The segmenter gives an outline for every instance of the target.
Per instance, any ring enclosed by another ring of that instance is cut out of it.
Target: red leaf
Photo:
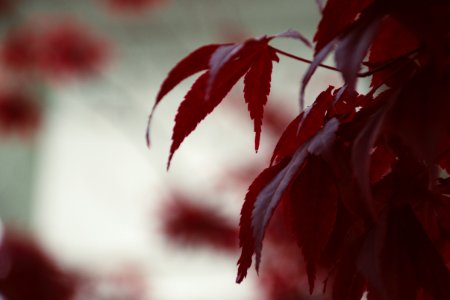
[[[262,243],[264,236],[266,227],[275,208],[286,190],[290,185],[293,179],[302,166],[308,154],[320,155],[328,149],[334,141],[335,134],[339,126],[338,119],[331,119],[323,129],[296,150],[286,168],[281,171],[272,182],[265,187],[258,196],[256,201],[252,219],[254,232],[256,260],[256,270],[259,266],[262,247]]]
[[[292,155],[298,147],[300,143],[297,143],[297,134],[300,123],[305,112],[303,112],[298,116],[288,125],[278,141],[273,153],[270,163],[271,166],[275,163],[279,163],[284,158]]]
[[[390,98],[396,96],[389,91],[378,96],[377,101],[374,105],[360,111],[360,116],[367,113],[367,120],[354,140],[351,151],[351,159],[353,172],[363,196],[366,202],[369,212],[373,217],[374,210],[370,188],[370,155],[377,139],[383,126],[387,110],[387,105],[383,102],[393,98]]]
[[[387,120],[392,134],[400,137],[407,147],[408,146],[417,158],[431,164],[437,160],[439,155],[444,149],[439,149],[446,144],[441,142],[443,135],[449,126],[450,114],[450,82],[449,78],[438,79],[431,68],[427,67],[417,74],[408,82],[403,87],[401,92],[396,98],[389,112]]]
[[[342,33],[343,33],[346,28],[351,25],[361,11],[374,1],[372,0],[348,0],[344,1],[340,0],[328,0],[323,11],[323,16],[320,22],[314,38],[317,43],[315,49],[316,54],[324,48],[328,44]]]
[[[364,278],[357,267],[355,258],[360,254],[361,248],[361,239],[355,240],[343,251],[342,255],[337,264],[335,278],[333,284],[332,294],[333,300],[360,300],[363,295],[365,287],[365,282]]]
[[[291,210],[294,215],[294,226],[299,245],[302,249],[305,260],[307,264],[307,271],[311,294],[313,292],[316,266],[332,232],[336,218],[336,212],[338,193],[334,182],[335,180],[328,165],[321,158],[311,155],[306,158],[305,165],[293,182],[290,196]]]
[[[331,119],[321,131],[296,150],[291,159],[286,158],[279,164],[268,168],[271,170],[288,160],[290,162],[280,170],[276,169],[277,173],[256,186],[248,198],[249,206],[242,210],[242,216],[241,220],[246,220],[241,227],[241,232],[245,232],[245,236],[241,258],[245,262],[238,275],[238,281],[242,281],[243,277],[251,263],[251,256],[255,252],[255,267],[258,272],[261,257],[262,245],[266,228],[275,209],[284,193],[289,187],[292,181],[298,173],[304,162],[308,154],[320,155],[333,143],[339,124],[338,119]],[[250,216],[248,210],[253,209]],[[260,186],[265,182],[266,186]],[[248,234],[252,231],[252,235]]]
[[[337,39],[331,41],[324,47],[318,52],[316,53],[312,62],[311,62],[303,76],[301,84],[300,94],[299,101],[300,108],[303,110],[304,106],[304,97],[306,89],[307,86],[310,80],[318,66],[323,62],[330,52],[332,52],[334,48],[337,41]]]
[[[207,86],[206,91],[206,100],[209,100],[210,95],[213,88],[216,83],[216,79],[219,73],[222,69],[229,62],[234,58],[241,56],[242,57],[244,53],[243,49],[247,50],[250,44],[251,45],[259,42],[253,39],[250,39],[241,44],[228,44],[222,45],[216,49],[210,58],[209,63],[209,77]],[[245,51],[247,55],[248,54],[252,55],[252,52]]]
[[[319,94],[319,95],[310,108],[304,112],[304,116],[300,122],[298,130],[298,135],[300,140],[299,143],[302,143],[312,137],[324,126],[325,122],[325,115],[327,111],[330,107],[334,100],[334,96],[332,95],[333,87],[329,86],[327,90]]]
[[[338,188],[339,199],[336,210],[336,218],[332,233],[325,248],[321,257],[321,262],[324,267],[335,267],[339,262],[342,256],[345,256],[345,253],[349,252],[348,247],[349,241],[352,242],[354,241],[348,237],[353,237],[352,233],[357,231],[351,226],[354,225],[354,220],[347,209],[345,207],[341,198],[342,196],[340,193],[338,186],[338,181],[335,181],[337,190]],[[332,173],[337,174],[334,169]],[[340,176],[338,180],[341,180]]]
[[[391,60],[395,59],[404,55],[419,46],[416,38],[408,28],[403,25],[391,16],[387,16],[382,22],[379,31],[375,37],[371,46],[368,58],[369,64],[369,70],[373,70],[378,65],[384,64]],[[400,73],[396,76],[392,76],[394,71],[389,69],[376,72],[372,77],[371,86],[376,87],[384,83],[391,86],[397,81],[405,78],[404,74]]]
[[[272,67],[272,61],[278,61],[275,51],[268,46],[268,42],[275,37],[268,37],[264,36],[258,39],[250,39],[242,44],[238,44],[219,47],[212,56],[210,62],[210,75],[206,89],[206,97],[207,101],[216,88],[217,89],[223,77],[230,65],[237,59],[249,61],[250,68],[245,77],[244,84],[244,97],[249,109],[251,118],[254,120],[255,142],[255,149],[257,152],[259,145],[261,128],[263,113],[263,108],[267,101],[267,98],[270,92],[270,86]]]
[[[179,62],[169,73],[166,78],[163,82],[159,91],[157,95],[153,110],[167,93],[169,92],[177,85],[183,80],[192,75],[201,71],[209,68],[209,63],[211,56],[221,45],[217,44],[211,44],[199,48],[191,53],[186,57]]]
[[[254,38],[246,40],[244,43],[236,44],[226,44],[218,48],[212,55],[209,63],[210,73],[210,78],[208,82],[206,95],[208,100],[211,91],[218,80],[215,79],[220,78],[219,74],[222,68],[234,59],[239,57],[244,58],[248,58],[252,57],[257,64],[259,56],[262,52],[268,51],[268,44],[272,39],[281,37],[282,38],[291,38],[299,40],[308,46],[310,46],[309,41],[299,33],[293,30],[289,30],[285,32],[270,36],[263,36],[259,38]],[[271,55],[275,61],[278,61],[273,52]]]
[[[289,38],[297,40],[301,42],[306,45],[306,46],[311,47],[311,44],[309,40],[297,31],[292,29],[289,29],[288,31],[277,34],[273,36],[270,37],[273,38],[280,38],[278,37],[285,38]]]
[[[258,149],[263,111],[263,107],[267,101],[267,97],[270,91],[270,85],[272,66],[272,61],[278,61],[275,50],[268,46],[269,41],[278,37],[284,37],[298,39],[307,44],[306,39],[297,32],[291,30],[284,33],[272,36],[266,36],[256,39],[248,39],[244,43],[234,44],[209,45],[198,49],[175,66],[163,83],[156,100],[148,121],[146,137],[148,146],[150,144],[149,129],[152,115],[156,106],[167,93],[184,79],[197,72],[208,69],[206,83],[203,83],[204,79],[198,79],[194,84],[179,108],[177,116],[176,128],[174,128],[173,142],[169,160],[182,141],[206,115],[210,113],[226,95],[235,83],[251,68],[245,82],[245,99],[249,106],[251,117],[255,123],[255,148]],[[196,103],[202,105],[200,100],[207,103],[205,108],[195,112],[195,118],[187,116],[195,105],[191,106]],[[178,121],[187,125],[187,129],[182,129],[177,125]],[[255,87],[258,82],[263,84],[262,91]]]
[[[304,107],[304,96],[306,87],[317,68],[333,49],[337,46],[335,57],[337,68],[341,70],[344,79],[348,88],[353,89],[355,84],[357,75],[362,61],[368,49],[379,24],[380,16],[376,7],[369,7],[362,15],[358,20],[352,23],[353,19],[345,20],[349,25],[345,32],[330,36],[325,36],[326,43],[322,43],[322,39],[320,31],[320,27],[314,39],[319,42],[316,46],[316,51],[312,62],[305,73],[302,80],[299,100],[301,109]],[[334,13],[339,10],[333,9],[326,13],[322,19],[323,26],[332,31],[336,28],[336,24],[333,24],[335,16],[340,14]],[[339,3],[335,0],[331,0],[327,3],[327,7],[332,7]],[[347,0],[352,2],[347,4],[351,7],[358,7],[355,0]],[[352,18],[356,17],[360,10],[355,10]],[[366,5],[363,1],[357,1],[361,4]],[[327,20],[329,14],[331,20]],[[329,9],[325,8],[326,12]]]
[[[242,248],[242,252],[238,262],[238,272],[236,282],[239,283],[246,277],[248,270],[252,263],[252,257],[255,251],[255,246],[253,234],[252,217],[254,206],[258,196],[264,187],[277,176],[278,173],[285,167],[289,160],[285,160],[276,165],[266,168],[253,182],[250,186],[246,195],[244,203],[241,210],[240,229],[239,238],[240,236],[240,245]]]
[[[260,137],[263,114],[264,106],[267,102],[267,98],[270,93],[270,88],[272,68],[272,61],[278,61],[278,58],[274,50],[267,45],[263,48],[245,76],[244,83],[244,97],[249,109],[251,119],[254,119],[255,143],[255,149],[258,150],[260,141]]]
[[[429,239],[427,235],[409,207],[390,209],[366,241],[367,247],[363,250],[373,252],[373,257],[362,256],[362,261],[372,260],[371,264],[362,265],[362,270],[366,277],[372,290],[383,299],[399,300],[404,299],[415,299],[420,286],[435,299],[450,299],[450,274],[442,258]]]
[[[303,112],[290,123],[283,133],[276,146],[271,159],[271,163],[292,155],[298,147],[299,147],[309,139],[313,137],[323,126],[325,122],[325,115],[334,99],[331,92],[334,88],[330,86],[327,90],[321,93],[309,109]]]
[[[150,145],[150,141],[149,130],[150,125],[153,114],[157,106],[165,95],[168,93],[177,85],[183,80],[196,73],[209,68],[209,62],[212,55],[221,45],[219,44],[211,44],[199,48],[180,61],[169,73],[166,78],[163,82],[157,95],[156,100],[154,104],[148,120],[146,137],[148,146]]]
[[[172,144],[170,149],[170,153],[167,166],[169,169],[172,157],[183,141],[209,113],[211,113],[214,109],[223,99],[240,78],[243,76],[250,66],[251,60],[248,58],[234,60],[225,66],[221,71],[221,80],[217,82],[213,89],[209,100],[205,100],[206,90],[209,77],[209,71],[200,76],[186,95],[184,100],[180,105],[175,120],[175,124],[172,136]]]
[[[388,174],[389,174],[392,169],[392,166],[395,161],[396,157],[392,150],[388,146],[383,144],[378,144],[371,155],[370,166],[370,181],[372,184],[379,181]]]
[[[354,26],[351,31],[344,35],[340,40],[336,49],[335,56],[336,66],[341,72],[344,79],[345,83],[350,90],[355,90],[357,75],[360,69],[362,61],[364,58],[378,29],[381,19],[376,12],[371,11],[362,16],[361,19],[354,23]]]

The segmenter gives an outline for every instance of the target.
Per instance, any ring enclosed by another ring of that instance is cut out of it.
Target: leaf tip
[[[239,284],[242,282],[245,276],[246,275],[240,274],[242,273],[238,273],[236,279],[236,283]]]
[[[310,261],[307,265],[307,273],[309,288],[309,292],[312,296],[314,290],[315,280],[315,266]]]
[[[255,153],[258,153],[259,148],[260,144],[260,136],[258,132],[255,137]]]
[[[175,153],[171,152],[168,159],[166,167],[166,171],[169,171],[171,164],[172,159],[174,154]]]
[[[146,144],[147,148],[149,148],[150,150],[151,144],[149,130],[147,129],[145,136]]]
[[[147,148],[150,148],[151,144],[150,135],[150,126],[151,118],[153,111],[152,112],[149,117],[147,122],[147,126],[146,130],[145,137]]]
[[[147,123],[146,132],[145,136],[146,142],[147,147],[150,148],[151,142],[150,135],[150,131],[151,123],[153,116],[155,110],[160,100],[160,99],[157,98],[148,117]]]

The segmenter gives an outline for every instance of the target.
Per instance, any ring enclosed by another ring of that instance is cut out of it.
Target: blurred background
[[[194,300],[313,299],[305,294],[300,252],[290,244],[288,229],[275,227],[273,236],[268,235],[260,278],[251,270],[248,278],[240,285],[235,284],[236,264],[239,254],[237,235],[240,209],[248,186],[252,180],[268,163],[271,152],[282,130],[298,113],[298,94],[305,65],[285,57],[273,68],[272,89],[266,111],[260,150],[255,155],[253,129],[243,98],[241,82],[232,90],[225,101],[186,140],[174,157],[170,171],[165,172],[176,108],[197,76],[189,78],[165,97],[157,109],[150,130],[152,144],[149,150],[145,142],[147,119],[160,85],[169,71],[181,58],[202,45],[213,43],[240,42],[248,38],[296,29],[311,40],[320,17],[320,11],[315,0],[82,0],[0,0],[0,220],[0,299],[115,299]],[[309,103],[328,85],[339,85],[340,80],[334,72],[319,70],[306,91]],[[14,262],[23,260],[36,272],[42,272],[50,282],[30,283],[14,271]],[[27,288],[27,283],[56,291],[62,286],[60,295],[43,298],[16,297],[17,289]],[[295,40],[278,40],[271,44],[285,51],[310,59],[314,52]],[[63,275],[64,281],[54,279]]]

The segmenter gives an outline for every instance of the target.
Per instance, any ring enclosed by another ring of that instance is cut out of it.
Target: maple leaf
[[[316,54],[330,42],[345,31],[357,18],[361,11],[374,1],[372,0],[348,0],[344,1],[340,0],[328,0],[323,10],[323,14],[314,37],[314,41],[316,42],[315,50]],[[338,11],[341,13],[336,13]]]
[[[381,21],[380,28],[371,45],[368,57],[368,64],[369,70],[374,70],[376,67],[403,56],[413,50],[418,48],[419,46],[417,39],[411,31],[403,24],[391,16],[388,16]],[[414,69],[415,64],[410,60],[406,60],[411,66],[407,68],[404,67],[400,69],[398,68],[393,69],[381,70],[373,74],[371,82],[371,86],[376,87],[385,84],[390,86],[394,86],[400,83],[404,78],[408,78],[410,74]],[[394,74],[400,72],[400,74]]]
[[[289,209],[295,214],[294,227],[299,245],[302,249],[307,266],[308,279],[311,293],[313,292],[316,269],[317,264],[333,229],[336,217],[336,209],[338,197],[337,189],[335,185],[335,180],[329,167],[321,158],[314,155],[309,155],[304,166],[292,183],[290,199],[291,208]]]
[[[309,154],[321,155],[332,144],[340,122],[336,119],[331,119],[315,136],[307,141],[297,149],[291,158],[287,158],[283,160],[278,164],[268,168],[256,178],[254,182],[250,187],[248,192],[242,209],[240,226],[241,234],[241,242],[242,252],[238,263],[239,267],[238,273],[237,282],[241,282],[246,275],[247,270],[251,264],[253,253],[255,253],[255,267],[258,271],[261,258],[262,244],[266,228],[274,210],[304,164],[305,160]]]
[[[355,89],[357,76],[363,60],[377,32],[381,19],[381,18],[376,12],[368,11],[354,24],[354,28],[350,31],[342,36],[337,44],[335,52],[335,59],[337,68],[341,71],[344,80],[348,88],[351,90]]]
[[[367,122],[356,137],[353,143],[351,156],[352,162],[353,172],[369,209],[370,213],[374,213],[373,203],[372,203],[370,187],[370,154],[380,133],[386,113],[386,106],[382,106],[377,108],[376,112],[370,115]]]
[[[386,213],[381,222],[367,238],[367,243],[374,243],[368,247],[374,248],[375,260],[369,263],[366,259],[373,259],[364,255],[360,256],[360,267],[368,280],[370,289],[377,295],[383,299],[415,299],[419,287],[423,287],[435,299],[446,299],[450,297],[450,274],[441,257],[427,236],[425,232],[409,207],[393,209]],[[375,268],[369,266],[376,263]]]
[[[386,145],[380,144],[375,147],[375,149],[371,155],[370,166],[370,181],[372,184],[378,182],[388,174],[392,171],[392,166],[396,159],[395,153]]]
[[[308,45],[308,41],[301,35],[293,30],[275,35],[262,37],[257,39],[249,39],[242,43],[233,44],[207,45],[196,50],[178,63],[169,73],[161,87],[149,118],[149,126],[153,112],[164,96],[184,79],[200,71],[207,70],[194,83],[179,107],[175,120],[175,124],[172,137],[172,142],[168,162],[168,168],[175,152],[184,140],[196,127],[224,98],[241,77],[245,75],[244,82],[244,97],[250,113],[250,117],[254,120],[255,140],[255,149],[257,150],[259,146],[261,128],[264,106],[267,102],[267,98],[270,92],[270,86],[272,66],[273,61],[278,62],[278,57],[275,49],[268,45],[273,38],[290,38],[299,40]],[[147,128],[147,143],[150,144],[149,132]],[[190,108],[196,107],[195,114]]]
[[[270,93],[270,85],[272,69],[272,61],[278,61],[275,51],[271,50],[267,45],[259,54],[259,57],[256,62],[252,65],[247,73],[246,73],[244,81],[244,98],[247,103],[251,118],[254,120],[255,142],[255,149],[259,148],[261,128],[263,115],[263,108],[267,101],[267,98]]]
[[[321,93],[309,109],[304,111],[288,125],[280,138],[274,150],[271,160],[271,164],[293,154],[296,149],[306,141],[312,137],[323,127],[325,115],[330,106],[334,100],[332,93],[333,87],[330,86],[327,90]]]
[[[450,104],[449,93],[449,80],[446,78],[439,79],[432,75],[432,71],[429,66],[419,72],[406,83],[404,85],[401,92],[395,100],[389,113],[387,122],[390,129],[394,135],[398,136],[410,147],[417,158],[422,159],[429,163],[436,161],[437,156],[444,150],[439,147],[443,129],[449,127],[449,108]],[[417,116],[420,116],[421,122],[417,123]]]
[[[156,100],[152,112],[154,111],[156,107],[165,95],[173,89],[177,85],[183,80],[196,73],[209,68],[209,62],[212,54],[222,45],[218,44],[212,44],[201,47],[194,51],[178,63],[169,73],[166,78],[161,85],[160,89],[157,95]]]
[[[332,300],[339,300],[344,299],[349,300],[359,300],[362,298],[365,288],[366,282],[356,263],[355,257],[360,256],[363,241],[360,237],[348,243],[341,253],[344,253],[339,258],[336,265],[336,274],[335,272],[332,293]]]
[[[240,245],[242,248],[242,252],[238,262],[238,274],[236,280],[238,284],[247,276],[247,271],[252,263],[252,257],[255,250],[255,246],[252,222],[252,213],[258,196],[266,185],[268,185],[287,164],[289,160],[284,160],[278,164],[267,168],[259,174],[250,186],[246,195],[244,204],[243,204],[241,212],[240,227],[239,237],[240,241]]]
[[[319,29],[315,37],[317,43],[314,58],[307,69],[302,79],[299,101],[300,106],[303,110],[304,104],[304,97],[306,88],[311,78],[316,70],[330,53],[335,49],[335,60],[337,68],[340,71],[345,83],[347,89],[354,90],[356,85],[356,81],[364,58],[377,32],[381,20],[384,15],[377,2],[373,3],[370,1],[359,1],[347,0],[350,10],[349,15],[344,17],[341,25],[336,18],[334,6],[339,2],[336,0],[327,2],[321,24],[325,28],[322,32],[333,32],[332,35],[324,35]],[[329,28],[331,24],[338,27],[333,29]],[[359,17],[354,20],[358,14]]]

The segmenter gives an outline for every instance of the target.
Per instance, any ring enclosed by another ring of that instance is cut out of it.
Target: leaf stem
[[[395,64],[402,61],[406,58],[410,56],[419,52],[422,48],[423,47],[419,47],[417,48],[412,50],[396,58],[390,60],[381,64],[373,69],[369,71],[358,73],[358,77],[366,77],[370,76]]]
[[[390,60],[378,66],[371,70],[364,72],[357,73],[357,77],[361,77],[362,78],[370,76],[395,64],[403,60],[411,55],[416,53],[420,51],[422,47],[417,48],[412,50],[396,58]],[[274,47],[270,46],[273,50],[280,54],[302,62],[310,64],[314,61],[306,59],[284,51]],[[340,72],[338,68],[324,64],[320,64],[317,66],[330,70]]]
[[[268,47],[270,47],[278,53],[296,60],[304,62],[310,64],[314,61],[310,60],[309,60],[295,55],[284,51],[274,47],[270,46]],[[340,72],[338,71],[340,70],[336,68],[328,65],[323,64],[319,64],[320,67],[334,71]]]

